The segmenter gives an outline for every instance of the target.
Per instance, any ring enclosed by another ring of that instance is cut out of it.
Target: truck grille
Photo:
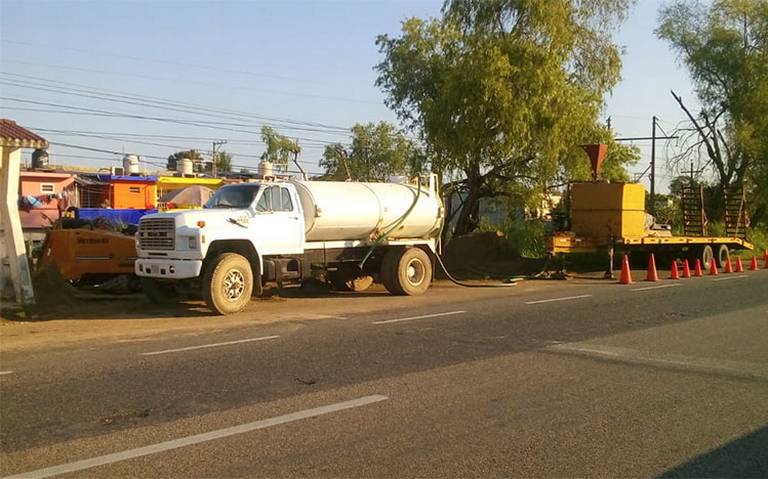
[[[174,218],[145,218],[140,220],[139,233],[139,248],[143,250],[153,250],[172,251],[175,247],[175,223]]]

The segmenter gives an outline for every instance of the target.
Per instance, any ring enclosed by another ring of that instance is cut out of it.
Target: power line
[[[95,134],[81,133],[69,133],[65,131],[40,128],[29,127],[30,129],[46,133],[46,132],[56,136],[76,136],[81,137],[96,138],[125,143],[131,143],[170,148],[177,151],[181,151],[193,149],[202,153],[211,154],[213,150],[202,148],[190,148],[190,146],[175,145],[165,144],[122,138],[118,136],[107,136]],[[236,157],[240,157],[261,159],[261,155],[251,154],[230,150],[226,150],[226,152]],[[299,163],[316,166],[316,162],[298,160]],[[208,141],[198,139],[197,141],[202,142]]]
[[[39,91],[43,91],[75,96],[104,101],[158,109],[224,119],[235,119],[242,122],[242,117],[249,117],[280,124],[274,125],[286,129],[334,134],[342,134],[349,136],[349,129],[330,125],[324,125],[285,119],[268,119],[262,116],[238,112],[224,111],[210,107],[200,106],[189,106],[185,103],[152,98],[148,100],[141,96],[108,93],[90,92],[86,90],[63,87],[57,87],[33,82],[29,84],[21,83],[15,80],[0,79],[0,84]],[[252,123],[241,124],[241,126],[259,126]]]
[[[62,147],[94,152],[123,156],[123,152],[90,147],[82,145],[78,145],[56,142],[49,142],[50,145],[58,146]],[[164,161],[168,158],[153,155],[149,155],[139,154],[139,155],[145,163],[164,168],[167,165],[162,165],[144,160],[146,158],[162,160]],[[234,164],[231,166],[248,170],[256,170],[259,166]],[[299,174],[303,172],[302,171],[286,169],[285,172]],[[313,175],[323,175],[324,173],[313,171],[307,172]],[[116,161],[111,159],[105,158],[104,161]]]
[[[213,70],[210,65],[206,65],[181,62],[169,60],[154,59],[143,56],[141,57],[110,52],[87,50],[56,45],[49,45],[2,39],[2,43],[13,44],[38,48],[44,48],[56,50],[58,52],[64,50],[92,55],[96,55],[127,59],[137,61],[171,65],[205,70],[209,71]],[[231,69],[216,67],[215,72],[231,73],[255,77],[269,78],[316,85],[323,86],[324,84],[315,81],[311,81],[304,78],[300,79],[281,75],[274,75],[238,69]]]
[[[33,110],[27,109],[27,111],[45,111],[51,113],[74,114],[119,118],[126,118],[179,124],[219,130],[222,130],[260,135],[261,133],[257,131],[243,129],[238,127],[253,127],[253,124],[199,120],[193,120],[145,115],[103,110],[34,100],[0,96],[0,100],[60,108],[65,110]],[[12,107],[3,107],[9,109],[20,109]]]
[[[156,139],[169,139],[190,140],[202,142],[211,142],[221,137],[209,137],[191,136],[169,135],[143,134],[124,132],[108,132],[85,130],[69,130],[42,128],[31,126],[26,126],[30,129],[45,132],[76,135],[103,135],[112,137],[129,138]],[[263,145],[262,140],[251,140],[232,138],[227,138],[228,143],[248,145]],[[299,137],[292,137],[292,138],[310,143],[315,143],[320,146],[335,143],[315,139]]]
[[[221,118],[237,117],[238,122],[243,120],[239,117],[252,118],[269,122],[282,129],[293,129],[301,131],[315,132],[327,135],[341,135],[348,138],[353,136],[350,127],[268,116],[241,111],[157,97],[116,91],[89,86],[83,84],[59,81],[53,81],[27,75],[0,72],[0,75],[23,78],[26,83],[22,84],[13,78],[1,80],[15,82],[13,86],[36,89],[28,85],[31,81],[38,89],[47,89],[59,93],[84,96],[100,100],[111,101],[127,100],[122,103],[134,104],[139,101],[140,105],[159,109],[158,105],[162,105],[162,109],[170,109],[195,114],[202,112],[207,116],[212,116],[211,113],[218,113]],[[419,142],[419,138],[412,137],[399,133],[404,137],[412,141]],[[74,86],[78,88],[65,87],[61,84]],[[251,123],[246,126],[255,126]]]
[[[16,73],[0,72],[0,75],[19,78],[25,81],[24,85],[31,83],[42,84],[48,87],[86,93],[106,95],[120,98],[147,101],[170,105],[186,107],[209,112],[219,112],[239,116],[259,119],[264,121],[285,123],[322,128],[349,131],[348,127],[284,118],[267,116],[239,110],[228,109],[196,103],[153,96],[96,87],[79,83],[69,82],[58,80],[50,80],[34,76],[20,74]],[[4,81],[21,81],[12,78]]]
[[[59,69],[76,71],[123,77],[130,77],[156,81],[193,84],[217,89],[238,90],[251,91],[257,93],[267,94],[336,102],[344,102],[383,106],[382,102],[343,97],[329,96],[307,93],[290,92],[288,91],[258,88],[240,85],[235,85],[219,83],[188,79],[170,78],[122,71],[122,72],[100,70],[96,69],[58,65],[46,64],[16,60],[11,60],[3,59],[2,63],[6,63],[37,66],[53,69]]]

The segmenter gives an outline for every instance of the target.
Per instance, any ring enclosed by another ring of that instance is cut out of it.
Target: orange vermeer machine
[[[645,205],[646,190],[643,185],[635,183],[611,183],[599,181],[600,167],[607,151],[607,145],[584,145],[592,165],[593,182],[572,183],[570,187],[570,227],[568,231],[555,232],[549,239],[548,251],[551,256],[581,253],[595,253],[606,252],[611,255],[611,265],[614,252],[630,253],[637,252],[663,254],[670,254],[676,258],[693,260],[699,259],[704,268],[709,269],[713,260],[719,267],[727,263],[731,249],[754,249],[747,239],[746,205],[742,193],[739,204],[732,199],[726,199],[726,212],[728,208],[739,211],[726,217],[726,229],[734,235],[723,237],[706,235],[706,215],[696,194],[684,196],[681,201],[686,234],[682,236],[673,235],[668,226],[656,224],[654,218],[646,212]],[[691,184],[689,191],[696,191]]]

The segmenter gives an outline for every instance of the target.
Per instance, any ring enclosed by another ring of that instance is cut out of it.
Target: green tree
[[[298,162],[298,156],[301,152],[301,148],[297,141],[292,140],[285,136],[280,134],[273,128],[265,125],[261,129],[261,136],[266,148],[261,157],[261,159],[272,163],[276,171],[287,172],[290,161]]]
[[[568,159],[580,153],[577,145],[595,142],[596,120],[604,104],[604,96],[620,78],[620,51],[611,38],[612,30],[623,18],[630,0],[515,0],[450,0],[445,3],[441,18],[426,20],[412,18],[403,22],[401,37],[379,36],[376,42],[385,59],[377,66],[377,85],[384,90],[387,104],[410,129],[418,134],[429,148],[432,169],[453,178],[446,187],[462,192],[464,201],[457,213],[454,232],[461,235],[477,226],[477,208],[480,198],[518,194],[532,198],[560,179],[569,177],[568,167],[577,163]]]
[[[216,166],[216,170],[217,174],[228,173],[232,171],[232,154],[222,150],[223,151],[216,152],[215,158]],[[205,171],[212,174],[212,162],[206,162]]]
[[[768,122],[765,113],[768,109],[768,0],[717,0],[706,4],[688,1],[678,1],[660,10],[660,24],[656,32],[659,37],[669,42],[689,72],[694,82],[698,99],[702,106],[700,112],[692,112],[679,95],[673,95],[690,120],[689,134],[685,138],[683,152],[672,159],[687,165],[692,159],[700,168],[709,167],[714,172],[720,192],[728,186],[749,183],[756,203],[752,221],[765,217],[768,206],[768,192],[764,185],[768,184]]]
[[[200,171],[203,169],[204,159],[198,150],[190,150],[180,151],[168,156],[166,168],[171,171],[176,171],[177,169],[178,162],[185,158],[192,160],[193,164],[193,171]]]
[[[389,177],[395,175],[408,175],[419,170],[418,164],[421,155],[414,143],[403,134],[397,130],[395,126],[386,122],[357,124],[351,129],[353,138],[351,144],[348,148],[339,143],[326,146],[319,166],[324,168],[326,176],[339,180],[347,180],[347,172],[344,165],[345,161],[351,178],[357,181],[384,181]]]

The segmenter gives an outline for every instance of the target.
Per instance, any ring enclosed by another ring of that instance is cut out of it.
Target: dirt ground
[[[346,293],[334,291],[319,283],[312,283],[302,288],[268,289],[262,297],[254,300],[243,312],[225,317],[213,316],[202,301],[187,301],[175,304],[159,305],[151,303],[141,294],[86,293],[52,276],[37,278],[36,287],[38,303],[29,309],[0,307],[0,351],[39,346],[55,347],[56,343],[69,343],[94,338],[136,340],[160,334],[186,334],[240,326],[289,320],[298,321],[347,316],[375,311],[405,309],[416,303],[423,306],[445,303],[456,297],[470,294],[480,300],[487,295],[496,293],[494,288],[461,288],[446,280],[442,271],[437,270],[437,280],[428,293],[415,301],[407,297],[391,297],[380,284],[363,293]],[[543,259],[510,258],[500,255],[500,239],[494,233],[476,233],[459,239],[445,254],[445,264],[454,277],[470,283],[500,286],[511,278],[517,280],[541,271],[545,264]],[[593,272],[574,275],[576,280],[595,281],[603,276],[593,268]],[[525,289],[536,288],[540,281],[526,281]]]

